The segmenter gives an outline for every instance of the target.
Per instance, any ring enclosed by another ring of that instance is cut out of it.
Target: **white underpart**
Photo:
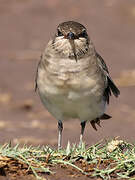
[[[43,68],[39,69],[38,74],[38,81],[39,93],[42,101],[45,106],[52,115],[58,120],[63,120],[73,118],[78,118],[82,121],[90,120],[90,121],[96,118],[101,116],[105,111],[106,103],[103,98],[102,88],[103,84],[100,74],[96,74],[93,70],[89,71],[89,75],[87,75],[86,68],[90,66],[89,57],[85,57],[85,59],[81,59],[77,62],[73,59],[67,60],[67,58],[53,57],[53,52],[52,50],[51,57],[49,60],[49,64],[47,68],[47,73]],[[71,47],[67,39],[62,39],[54,43],[60,49],[64,49],[64,53],[65,55],[69,53]],[[82,38],[82,41],[75,40],[75,45],[80,47],[80,43],[84,43]],[[71,71],[73,73],[71,76]]]

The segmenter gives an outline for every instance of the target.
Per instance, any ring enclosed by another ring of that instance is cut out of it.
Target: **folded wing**
[[[108,104],[109,104],[109,98],[111,95],[112,92],[114,96],[117,97],[118,97],[118,96],[120,93],[119,89],[117,88],[110,76],[109,73],[108,69],[102,57],[97,53],[96,53],[99,63],[99,65],[104,72],[105,76],[106,74],[107,80],[107,86],[104,92],[104,97],[105,97]]]

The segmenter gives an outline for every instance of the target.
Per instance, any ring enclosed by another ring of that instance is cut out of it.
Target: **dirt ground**
[[[37,64],[39,60],[40,55],[51,36],[55,33],[56,27],[60,22],[70,20],[75,20],[80,22],[86,26],[91,37],[95,45],[97,50],[105,60],[109,68],[111,76],[119,87],[121,92],[120,98],[116,99],[112,97],[107,111],[113,118],[108,121],[102,123],[102,128],[99,128],[97,132],[93,130],[91,126],[87,123],[84,139],[87,144],[90,145],[104,138],[119,136],[124,139],[134,142],[135,138],[135,92],[135,8],[135,0],[101,0],[87,0],[83,1],[79,0],[76,1],[72,0],[67,1],[57,0],[26,0],[0,0],[0,143],[2,144],[11,140],[13,144],[19,143],[24,144],[24,143],[36,145],[48,144],[53,147],[57,147],[57,122],[45,109],[41,103],[39,97],[34,91],[34,81]],[[66,146],[68,140],[73,143],[78,143],[79,139],[80,125],[78,120],[64,122],[64,129],[63,146]],[[59,170],[64,176],[57,178],[63,180],[68,179],[64,172]],[[49,179],[55,179],[50,177],[46,177]]]

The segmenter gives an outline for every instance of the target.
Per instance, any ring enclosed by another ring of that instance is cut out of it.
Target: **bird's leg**
[[[85,128],[86,124],[86,121],[82,121],[84,122],[81,122],[81,128],[80,141],[80,145],[82,145],[82,140]]]
[[[59,120],[58,123],[58,150],[61,148],[62,136],[63,124],[61,120]]]

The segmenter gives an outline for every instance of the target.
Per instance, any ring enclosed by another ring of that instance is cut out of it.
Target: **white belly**
[[[105,102],[103,99],[104,83],[104,79],[102,74],[99,70],[95,65],[89,63],[89,57],[83,61],[83,59],[79,60],[77,64],[74,60],[61,59],[61,61],[50,59],[49,65],[44,68],[40,68],[38,71],[38,82],[37,80],[38,86],[39,94],[43,103],[50,113],[58,120],[62,120],[72,118],[78,118],[82,121],[87,120],[92,120],[100,116],[104,113],[105,109]],[[58,61],[60,63],[55,63]]]
[[[89,93],[86,95],[87,93],[80,93],[72,91],[67,92],[69,93],[61,94],[52,94],[39,92],[41,99],[43,103],[50,113],[58,120],[63,120],[71,118],[78,118],[82,121],[86,120],[90,120],[90,121],[96,118],[101,116],[104,113],[106,104],[104,100],[100,97],[95,96],[93,93]]]

